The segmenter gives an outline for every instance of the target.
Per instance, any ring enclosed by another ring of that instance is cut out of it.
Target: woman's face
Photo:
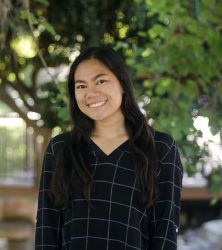
[[[74,77],[75,87],[74,85],[75,96],[79,109],[86,115],[95,121],[103,121],[114,118],[119,116],[123,116],[121,109],[122,98],[123,92],[124,92],[120,83],[116,76],[103,64],[99,60],[95,59],[88,59],[79,64],[75,72]]]

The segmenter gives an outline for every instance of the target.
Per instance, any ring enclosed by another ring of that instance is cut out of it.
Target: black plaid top
[[[179,154],[174,140],[170,136],[156,131],[155,136],[156,149],[158,153],[159,170],[158,181],[160,193],[158,201],[149,209],[142,209],[137,204],[137,200],[138,190],[135,183],[135,169],[134,165],[135,159],[130,146],[129,140],[123,143],[108,156],[91,140],[89,148],[89,160],[94,182],[91,199],[91,206],[88,206],[86,201],[80,193],[74,197],[70,206],[66,209],[61,211],[55,208],[49,198],[48,194],[50,181],[59,148],[64,143],[67,133],[54,137],[51,141],[45,154],[40,185],[37,217],[36,230],[35,249],[42,250],[62,249],[67,250],[171,250],[177,249],[177,231],[179,224],[180,196],[182,181],[182,169]]]

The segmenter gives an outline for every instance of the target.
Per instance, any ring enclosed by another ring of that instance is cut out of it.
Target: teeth
[[[99,107],[105,104],[105,101],[101,101],[103,102],[100,102],[92,104],[89,105],[90,108]]]

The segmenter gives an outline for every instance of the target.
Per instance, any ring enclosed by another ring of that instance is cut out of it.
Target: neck
[[[127,136],[128,138],[128,134],[125,125],[125,121],[123,116],[119,117],[117,117],[114,119],[102,121],[95,121],[95,124],[94,129],[91,136],[93,137],[97,137],[111,139],[113,138]]]

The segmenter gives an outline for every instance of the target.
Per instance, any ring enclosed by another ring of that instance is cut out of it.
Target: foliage
[[[222,84],[221,80],[222,52],[222,25],[221,21],[222,2],[215,0],[184,0],[180,1],[172,0],[168,1],[164,0],[156,1],[152,0],[100,1],[94,0],[82,1],[66,0],[62,1],[34,0],[28,4],[28,0],[23,0],[24,6],[17,0],[1,9],[4,13],[1,22],[6,25],[1,25],[4,36],[0,36],[1,51],[0,74],[0,99],[19,114],[36,129],[40,127],[52,129],[59,126],[65,129],[68,125],[67,99],[64,79],[60,79],[49,67],[58,67],[70,63],[80,50],[90,45],[101,44],[109,44],[115,47],[126,59],[135,87],[135,91],[149,121],[156,129],[168,132],[173,136],[179,145],[183,157],[185,170],[190,174],[196,172],[196,163],[204,160],[204,156],[209,154],[207,146],[201,148],[197,143],[198,138],[201,137],[201,132],[194,127],[193,120],[198,116],[204,116],[209,117],[212,134],[221,133],[222,119]],[[27,117],[27,111],[33,111],[41,114],[41,121],[30,121]],[[39,73],[45,66],[45,76],[39,79]],[[21,100],[23,105],[18,105],[17,99]]]
[[[10,2],[2,3],[2,8],[5,26],[1,26],[5,38],[1,40],[2,48],[1,52],[0,75],[0,99],[8,105],[13,110],[19,113],[22,118],[30,125],[36,129],[43,127],[51,129],[56,126],[60,126],[64,129],[68,124],[59,118],[64,116],[64,109],[60,110],[65,106],[65,98],[61,98],[60,91],[61,85],[60,80],[53,74],[49,72],[49,67],[57,67],[63,64],[68,64],[73,60],[73,56],[81,49],[90,45],[115,43],[119,40],[124,39],[129,32],[128,41],[138,41],[142,39],[137,38],[137,31],[140,26],[146,25],[149,21],[146,17],[146,9],[143,9],[144,6],[136,2],[126,1],[122,3],[119,1],[105,1],[100,4],[99,8],[96,0],[86,1],[75,1],[71,0],[50,2],[46,0],[41,1],[37,0],[32,1],[24,0],[22,5],[20,0]],[[41,121],[32,121],[27,118],[27,111],[38,112],[42,117]],[[39,73],[43,66],[47,69],[43,79],[38,80]],[[16,104],[16,98],[23,102],[20,106]],[[130,29],[127,20],[131,20],[132,25]],[[137,19],[136,14],[140,14]]]
[[[142,99],[146,100],[149,95],[148,103],[145,102],[144,108],[147,112],[151,122],[159,130],[167,131],[176,139],[185,158],[184,166],[187,171],[192,173],[196,163],[208,153],[206,148],[200,148],[196,143],[201,134],[193,125],[193,120],[198,116],[204,116],[209,117],[212,134],[221,133],[222,117],[222,76],[222,48],[220,45],[222,40],[221,19],[222,4],[217,1],[201,1],[199,8],[190,1],[165,1],[147,1],[147,6],[149,10],[149,16],[156,17],[155,23],[144,32],[138,31],[138,36],[146,37],[147,39],[141,46],[137,44],[127,45],[125,52],[128,64],[133,67],[136,74],[135,82],[140,86],[140,91]]]
[[[222,175],[222,167],[220,164],[217,168],[213,169],[211,173],[208,177],[208,182],[210,191],[213,193],[219,193],[217,192],[221,191],[222,181],[221,177]]]

